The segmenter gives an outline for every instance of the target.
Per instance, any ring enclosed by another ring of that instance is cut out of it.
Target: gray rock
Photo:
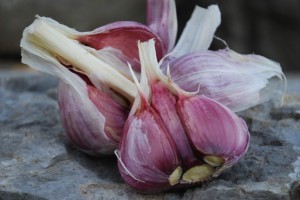
[[[213,181],[205,183],[200,186],[178,191],[173,191],[152,195],[144,195],[136,192],[123,182],[117,168],[115,157],[94,158],[86,155],[77,150],[68,140],[60,123],[56,89],[57,82],[55,78],[35,72],[20,71],[1,71],[0,76],[0,175],[0,199],[32,199],[36,200],[49,199],[115,199],[167,199],[171,200],[182,199],[246,199],[250,200],[255,199],[300,199],[300,133],[299,114],[300,108],[299,75],[290,76],[289,86],[282,107],[276,107],[276,103],[268,102],[239,113],[248,123],[251,134],[251,144],[248,152],[242,161]]]

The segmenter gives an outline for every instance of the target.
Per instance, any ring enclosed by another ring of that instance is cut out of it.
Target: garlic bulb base
[[[189,183],[194,183],[203,181],[210,177],[213,174],[214,170],[210,165],[204,164],[205,165],[201,165],[193,167],[185,172],[183,175],[182,180]]]

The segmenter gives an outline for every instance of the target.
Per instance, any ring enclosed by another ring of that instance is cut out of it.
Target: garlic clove
[[[109,96],[106,94],[101,92],[92,86],[86,84],[86,91],[84,91],[79,95],[76,90],[70,85],[60,80],[59,87],[59,103],[62,122],[65,128],[66,134],[73,144],[74,144],[81,150],[91,155],[108,155],[112,154],[116,148],[121,136],[125,122],[127,118],[128,114],[127,110],[116,102]]]
[[[181,119],[181,121],[185,129],[190,142],[194,150],[198,156],[204,156],[204,160],[209,164],[216,166],[228,163],[236,163],[244,155],[248,148],[250,135],[245,122],[234,113],[226,107],[219,103],[202,95],[189,97],[187,96],[179,95],[179,99],[177,102],[177,110]]]
[[[158,35],[159,35],[163,42],[165,53],[170,52],[173,48],[175,44],[177,32],[177,18],[175,0],[147,0],[147,23],[148,27],[152,30]],[[157,57],[160,59],[162,58]]]
[[[285,77],[279,64],[262,56],[252,54],[250,55],[241,55],[229,49],[223,49],[225,50],[213,51],[201,51],[186,55],[174,60],[170,64],[170,73],[173,81],[182,89],[193,92],[199,89],[199,93],[217,101],[234,111],[241,111],[261,103],[271,98],[277,92],[279,84],[283,82],[275,81],[271,78],[277,78],[277,80],[285,80]]]
[[[215,32],[217,28],[221,22],[221,14],[218,5],[211,5],[207,8],[203,8],[195,5],[195,8],[190,19],[189,20],[186,25],[181,36],[180,37],[178,42],[173,50],[176,54],[174,55],[177,57],[200,50],[207,50],[211,44],[214,37]]]
[[[152,92],[152,98],[151,105],[157,112],[163,121],[169,132],[176,145],[177,149],[179,153],[184,166],[184,169],[188,169],[196,165],[201,164],[201,162],[195,155],[191,147],[177,112],[176,109],[176,104],[177,98],[161,83],[151,84]]]
[[[126,57],[130,58],[129,62],[135,71],[140,71],[140,64],[138,58],[138,49],[136,45],[138,41],[147,41],[150,39],[155,38],[156,41],[157,57],[160,58],[165,54],[163,44],[159,36],[154,33],[151,29],[144,25],[136,22],[126,21],[119,22],[115,22],[101,27],[94,30],[94,31],[82,33],[76,33],[75,38],[77,40],[81,43],[97,50],[102,49],[106,47],[109,47],[120,50]]]
[[[121,137],[125,123],[127,119],[129,111],[128,107],[123,107],[125,106],[120,104],[113,98],[114,97],[107,94],[92,86],[87,86],[88,90],[88,95],[90,99],[94,104],[98,110],[105,118],[105,123],[104,132],[108,138],[114,142],[116,144],[118,144],[121,138]]]
[[[153,108],[143,100],[136,111],[130,115],[125,125],[123,135],[119,145],[118,158],[118,164],[121,175],[126,182],[135,189],[142,192],[147,193],[155,192],[170,189],[172,185],[176,184],[179,180],[181,176],[180,160],[177,152],[176,147],[165,126]]]

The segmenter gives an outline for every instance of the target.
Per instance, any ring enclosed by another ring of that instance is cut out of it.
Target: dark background
[[[283,70],[289,72],[300,71],[299,61],[300,53],[299,49],[300,43],[300,0],[247,0],[226,0],[218,1],[222,15],[222,24],[218,29],[216,35],[226,41],[231,49],[241,53],[254,53],[262,55],[281,63]],[[89,0],[87,1],[77,0],[0,0],[0,62],[14,62],[20,60],[20,52],[19,43],[23,29],[33,21],[36,14],[53,18],[61,23],[74,28],[80,31],[89,31],[95,28],[114,21],[127,20],[131,20],[145,23],[146,0]],[[179,23],[179,32],[181,32],[194,7],[196,0],[176,0]],[[213,47],[217,48],[220,44],[215,41]],[[205,3],[210,0],[197,0]]]

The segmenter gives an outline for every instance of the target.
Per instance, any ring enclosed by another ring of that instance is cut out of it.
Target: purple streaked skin
[[[187,91],[194,92],[198,90],[198,94],[204,95],[221,103],[236,112],[241,111],[258,104],[269,99],[271,95],[261,95],[261,91],[266,88],[269,80],[274,77],[280,79],[284,78],[280,65],[262,56],[252,54],[248,55],[241,55],[229,49],[222,49],[224,50],[212,51],[208,50],[191,53],[175,59],[169,64],[172,80],[181,88]]]

